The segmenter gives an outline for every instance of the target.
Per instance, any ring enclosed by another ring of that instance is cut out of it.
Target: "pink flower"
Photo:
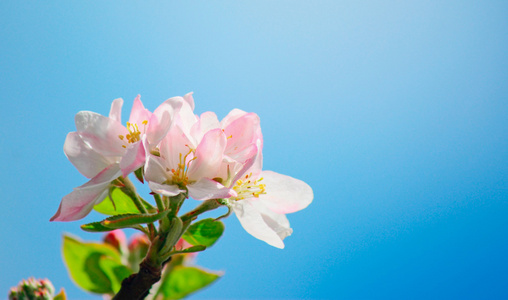
[[[233,109],[220,123],[215,113],[211,112],[204,112],[199,118],[195,118],[190,127],[189,132],[186,136],[191,136],[189,142],[199,141],[208,131],[215,129],[221,129],[226,136],[227,140],[226,146],[224,150],[223,160],[217,177],[226,178],[228,173],[235,174],[242,168],[246,161],[254,156],[258,150],[261,151],[262,147],[262,137],[259,117],[254,113],[248,113],[238,109]],[[261,141],[261,145],[256,146],[256,141]]]
[[[145,177],[152,191],[169,197],[177,195],[183,192],[187,189],[189,196],[197,200],[203,200],[228,197],[236,194],[231,189],[227,188],[217,181],[213,180],[216,176],[222,163],[224,150],[226,146],[226,137],[223,131],[219,129],[214,129],[207,132],[199,142],[197,146],[194,146],[192,141],[188,138],[178,126],[174,126],[160,144],[160,157],[149,155],[145,168]]]
[[[134,101],[129,120],[124,127],[121,123],[121,110],[123,103],[122,99],[113,100],[108,118],[93,112],[83,111],[78,113],[75,118],[77,131],[68,134],[64,145],[65,154],[78,171],[91,180],[64,197],[57,212],[49,221],[71,221],[83,218],[92,210],[93,206],[104,199],[112,181],[122,175],[125,176],[144,165],[146,157],[146,153],[155,148],[168,131],[172,124],[174,114],[179,110],[185,100],[181,97],[177,97],[166,100],[152,113],[145,109],[138,95]]]
[[[194,102],[191,94],[186,94],[183,104],[179,112],[175,117],[174,124],[168,132],[165,138],[161,141],[159,151],[160,157],[149,155],[145,168],[145,177],[152,191],[170,197],[188,191],[189,196],[196,200],[203,200],[228,197],[235,195],[234,191],[213,179],[218,177],[224,158],[224,152],[227,148],[228,140],[214,113],[210,112],[204,113],[199,117],[193,114]]]

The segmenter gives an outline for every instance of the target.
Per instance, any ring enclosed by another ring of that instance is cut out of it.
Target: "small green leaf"
[[[140,213],[139,211],[129,196],[124,193],[120,188],[116,187],[111,187],[110,192],[103,201],[98,204],[94,206],[94,210],[106,215],[114,215],[134,213],[135,214]],[[156,209],[154,207],[144,200],[142,200],[145,207],[149,212],[156,212]]]
[[[169,212],[169,210],[154,214],[125,214],[112,216],[100,222],[103,226],[114,229],[133,227],[141,224],[152,223],[161,219],[165,217]]]
[[[111,231],[116,229],[108,227],[107,227],[101,224],[103,223],[99,222],[94,222],[92,223],[84,224],[80,226],[82,230],[89,232],[106,232]],[[141,231],[145,233],[146,232],[144,228],[140,225],[131,225],[133,226],[128,226],[129,228],[133,228]]]
[[[105,232],[114,230],[114,229],[107,227],[104,226],[100,223],[102,222],[94,222],[92,223],[84,224],[80,226],[82,230],[89,232]]]
[[[171,255],[178,254],[184,254],[188,253],[199,252],[204,251],[207,247],[203,245],[196,245],[182,250],[176,251],[171,252]]]
[[[66,293],[65,295],[65,290],[62,288],[58,294],[54,296],[53,300],[67,300]]]
[[[162,299],[166,300],[179,299],[183,298],[190,294],[195,292],[209,285],[222,276],[222,273],[211,273],[195,267],[188,267],[180,265],[181,266],[175,266],[171,273],[164,277],[163,281],[157,293],[157,297],[155,298],[162,296]]]
[[[110,245],[95,243],[86,243],[65,234],[63,240],[63,257],[69,273],[75,284],[87,291],[99,294],[108,294],[113,293],[115,288],[120,284],[123,279],[129,275],[131,271],[122,265],[120,253]]]
[[[188,242],[193,245],[203,245],[209,247],[211,246],[220,238],[224,231],[224,224],[220,221],[214,221],[214,219],[208,218],[191,225],[182,237]]]

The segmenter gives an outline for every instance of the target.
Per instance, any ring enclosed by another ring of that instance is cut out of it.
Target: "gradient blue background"
[[[508,5],[506,1],[191,1],[100,1],[1,1],[0,6],[0,72],[1,110],[0,150],[2,159],[0,228],[0,296],[27,276],[50,277],[57,289],[65,287],[70,299],[98,299],[77,289],[67,276],[60,254],[62,232],[71,232],[89,240],[100,240],[100,235],[81,232],[79,225],[103,217],[95,212],[80,222],[50,223],[49,219],[55,212],[62,197],[86,181],[65,158],[62,148],[66,133],[75,130],[73,119],[76,112],[86,109],[108,115],[111,101],[119,96],[125,99],[124,116],[128,115],[133,98],[140,93],[146,108],[153,109],[166,98],[195,91],[196,113],[213,110],[222,118],[234,107],[260,114],[265,140],[265,168],[302,179],[314,187],[315,201],[305,210],[288,216],[295,233],[285,240],[287,249],[278,250],[246,234],[234,216],[226,220],[226,234],[216,246],[199,255],[199,265],[226,272],[226,276],[194,298],[450,299],[508,299]]]

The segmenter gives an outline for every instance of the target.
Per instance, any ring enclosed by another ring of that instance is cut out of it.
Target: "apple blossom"
[[[259,239],[264,241],[269,244],[278,248],[284,248],[283,239],[292,234],[289,222],[285,214],[295,212],[305,208],[313,201],[313,193],[311,188],[303,181],[284,175],[270,171],[261,171],[262,159],[261,154],[259,151],[257,155],[245,163],[243,168],[234,178],[231,183],[231,187],[238,195],[227,199],[228,205],[232,208],[244,229],[250,234]],[[257,146],[261,145],[261,141],[257,141]]]
[[[203,200],[228,197],[235,195],[233,191],[214,180],[222,163],[224,150],[226,146],[226,137],[223,131],[219,129],[213,129],[206,133],[196,147],[192,146],[193,142],[189,139],[186,136],[178,126],[174,126],[168,133],[168,135],[161,141],[160,150],[160,157],[151,154],[147,159],[145,167],[145,177],[152,191],[170,197],[175,196],[181,193],[188,191],[189,196],[197,200]]]
[[[123,103],[122,99],[115,99],[111,106],[109,118],[93,112],[83,111],[78,113],[75,118],[77,131],[68,134],[64,145],[64,152],[73,165],[86,177],[92,179],[64,197],[57,212],[50,220],[55,221],[71,221],[83,218],[92,210],[93,206],[103,200],[110,186],[111,182],[120,176],[125,176],[144,165],[147,152],[156,147],[171,127],[174,115],[187,100],[181,97],[170,98],[164,102],[152,113],[145,109],[138,95],[134,101],[129,120],[124,127],[121,123],[121,110]]]

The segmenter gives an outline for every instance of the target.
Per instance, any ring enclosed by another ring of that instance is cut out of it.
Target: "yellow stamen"
[[[134,123],[126,122],[126,127],[129,133],[124,136],[119,134],[118,138],[123,141],[125,137],[127,143],[134,143],[140,141],[142,132],[139,129],[138,125]],[[146,131],[146,126],[148,123],[147,119],[141,122],[144,126],[143,131],[144,134]],[[128,145],[124,145],[121,147],[126,148],[127,146]]]
[[[258,183],[264,179],[262,178],[255,180],[248,179],[253,176],[251,172],[244,177],[246,181],[238,180],[233,188],[237,193],[238,196],[231,199],[236,200],[241,200],[253,197],[258,198],[262,194],[266,194],[266,184]]]
[[[187,147],[189,147],[189,151],[186,155],[179,154],[179,162],[177,166],[177,170],[173,169],[170,171],[173,173],[172,182],[175,184],[181,184],[186,185],[189,183],[188,176],[188,171],[190,167],[191,162],[195,160],[197,158],[195,157],[192,158],[187,161],[188,156],[195,151],[187,145]]]

